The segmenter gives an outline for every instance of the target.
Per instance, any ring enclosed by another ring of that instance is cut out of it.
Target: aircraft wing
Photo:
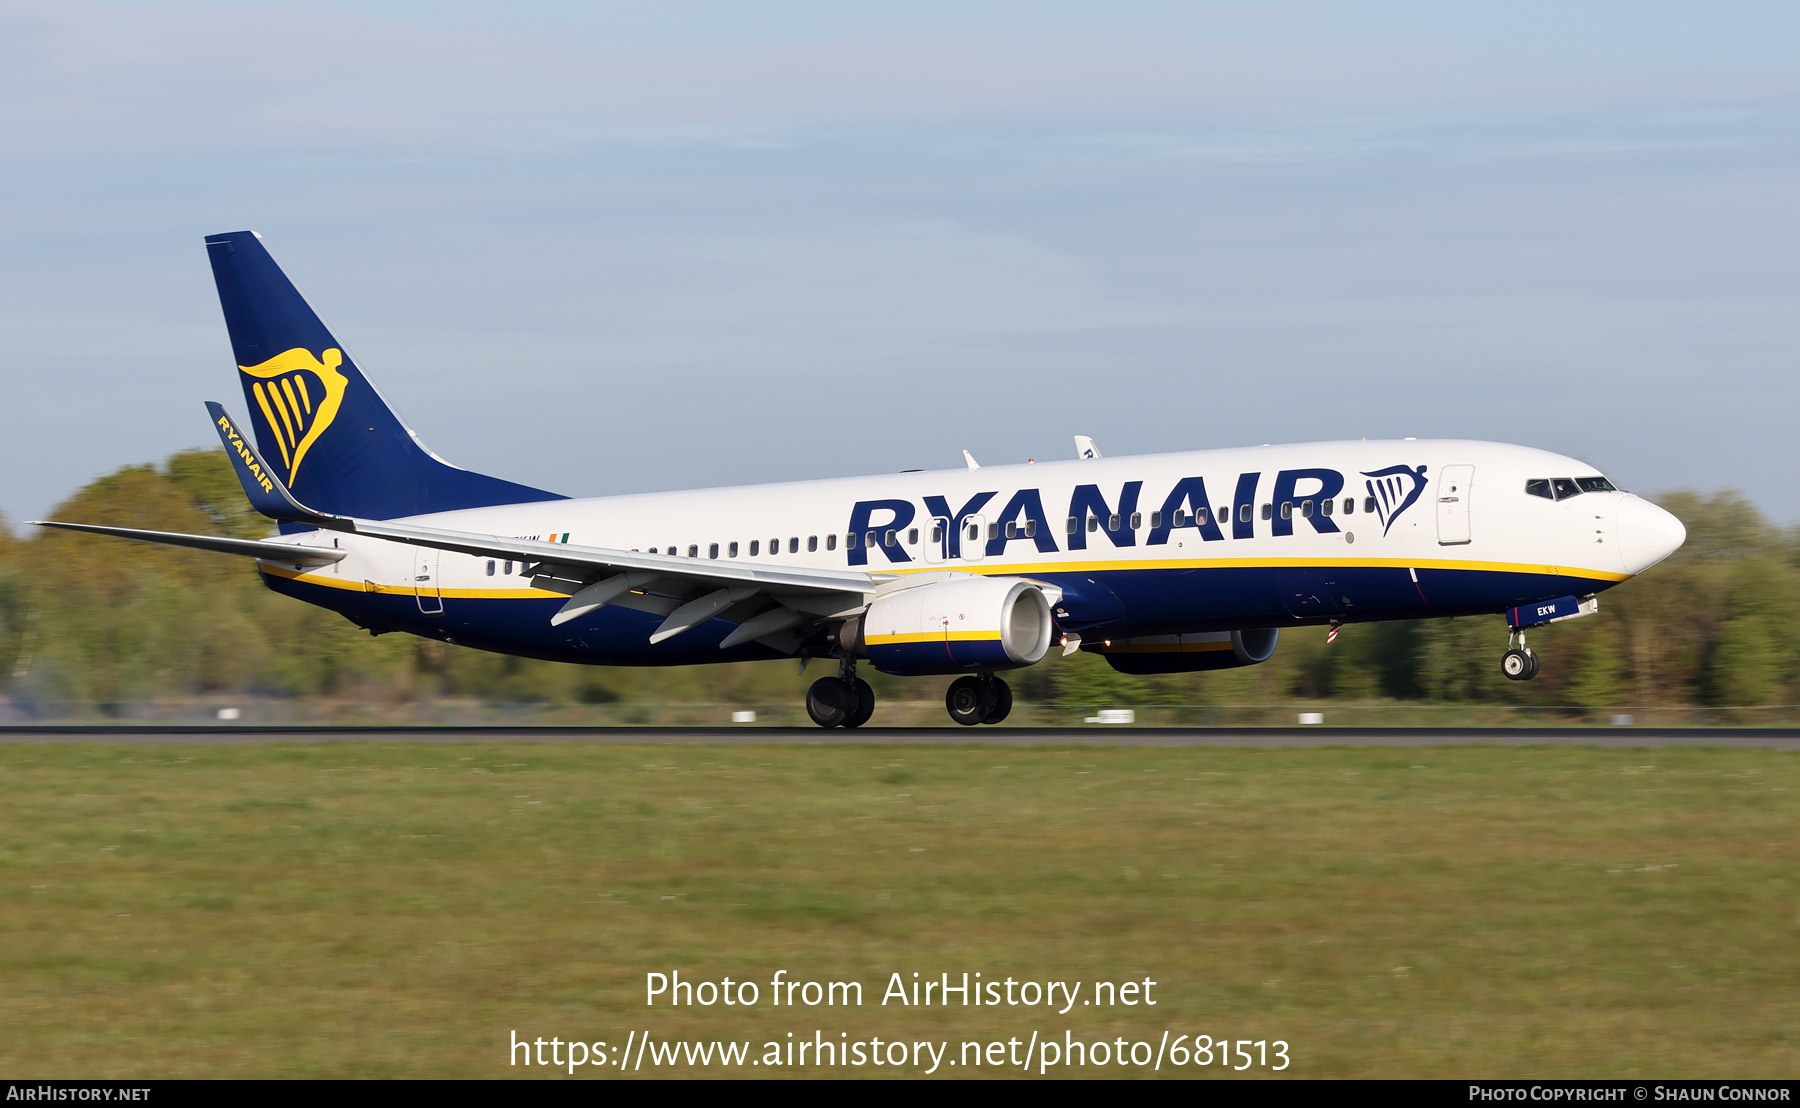
[[[556,626],[611,603],[668,616],[650,639],[657,643],[716,616],[741,623],[721,647],[778,633],[802,621],[851,615],[865,607],[880,584],[896,576],[850,570],[773,567],[549,542],[331,515],[315,511],[297,501],[219,404],[206,405],[253,507],[271,518],[411,545],[529,563],[534,587],[571,597],[551,621]]]
[[[820,617],[860,609],[882,583],[895,577],[850,570],[773,567],[479,534],[407,524],[348,519],[350,532],[396,542],[487,557],[529,562],[534,587],[571,596],[571,601],[551,622],[559,624],[612,602],[642,608],[643,602],[631,603],[633,596],[682,599],[700,591],[713,609],[705,619],[760,593]]]
[[[52,521],[26,521],[33,525],[147,541],[208,551],[254,557],[266,561],[303,568],[313,568],[332,564],[343,559],[348,552],[342,550],[301,546],[273,541],[251,540]]]

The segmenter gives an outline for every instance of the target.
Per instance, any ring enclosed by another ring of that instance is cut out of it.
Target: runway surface
[[[222,745],[337,742],[703,744],[1071,746],[1221,746],[1238,747],[1530,745],[1614,747],[1752,747],[1787,750],[1800,749],[1800,728],[1347,728],[1311,727],[1215,729],[1093,726],[1080,728],[862,728],[855,731],[743,726],[663,727],[379,727],[203,725],[0,725],[0,743],[97,743],[139,745]]]

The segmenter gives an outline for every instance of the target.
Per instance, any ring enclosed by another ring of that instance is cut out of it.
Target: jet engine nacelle
[[[1102,654],[1116,671],[1135,675],[1148,675],[1234,668],[1262,663],[1272,656],[1278,641],[1279,629],[1256,629],[1242,631],[1197,633],[1118,639],[1086,645],[1082,649]]]
[[[843,645],[853,653],[867,656],[880,671],[899,675],[922,675],[1010,669],[1033,665],[1046,655],[1053,635],[1052,596],[1046,596],[1046,587],[1016,578],[960,577],[907,588],[878,597],[860,618],[847,622],[842,632]]]

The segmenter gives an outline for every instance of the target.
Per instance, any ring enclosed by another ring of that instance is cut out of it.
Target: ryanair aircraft
[[[1096,652],[1123,673],[1156,674],[1250,666],[1270,658],[1282,628],[1504,613],[1510,637],[1500,665],[1508,678],[1527,681],[1539,671],[1525,629],[1595,612],[1597,594],[1667,558],[1686,538],[1681,521],[1574,459],[1526,447],[1458,440],[1349,441],[1107,458],[1084,436],[1067,462],[980,467],[966,452],[964,469],[580,500],[453,467],[424,447],[301,296],[255,233],[210,235],[206,243],[248,408],[251,434],[215,403],[207,407],[255,509],[280,523],[278,535],[258,541],[56,522],[40,524],[252,557],[269,588],[336,611],[374,634],[399,631],[495,652],[594,665],[670,665],[783,658],[835,660],[837,671],[810,686],[806,709],[821,727],[858,727],[872,718],[874,693],[855,673],[862,660],[892,675],[955,675],[945,701],[960,724],[999,723],[1013,700],[998,672],[1037,664],[1052,649]]]

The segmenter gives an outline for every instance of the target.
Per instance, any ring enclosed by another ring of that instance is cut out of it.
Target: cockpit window
[[[1583,492],[1598,492],[1619,491],[1607,478],[1600,476],[1575,478],[1576,486]]]
[[[1555,495],[1555,499],[1559,501],[1579,495],[1582,491],[1571,478],[1561,477],[1549,479]]]
[[[1554,499],[1554,495],[1551,489],[1551,483],[1549,479],[1529,479],[1525,484],[1525,492],[1529,495],[1541,497],[1547,499]]]

